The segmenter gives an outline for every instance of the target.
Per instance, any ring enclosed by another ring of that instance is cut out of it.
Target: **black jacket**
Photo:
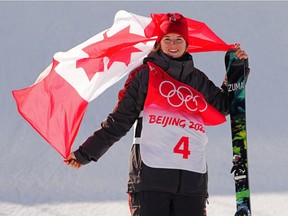
[[[150,61],[159,66],[171,76],[176,79],[184,83],[189,85],[204,95],[207,101],[219,111],[225,115],[229,114],[227,87],[223,84],[221,89],[214,85],[203,72],[194,67],[192,56],[188,53],[179,59],[173,59],[160,51],[158,52],[151,52],[140,67],[131,72],[125,84],[124,89],[119,92],[119,100],[117,105],[111,114],[102,122],[101,127],[90,136],[75,153],[77,159],[81,164],[86,164],[92,161],[96,161],[116,142],[127,133],[137,120],[135,136],[140,138],[142,126],[142,119],[139,115],[143,108],[147,92],[149,74],[149,70],[146,62]],[[144,190],[149,190],[162,191],[187,195],[200,195],[207,196],[207,183],[208,179],[207,174],[201,174],[183,170],[150,168],[142,162],[138,144],[133,144],[131,149],[128,188],[128,192],[132,193]]]

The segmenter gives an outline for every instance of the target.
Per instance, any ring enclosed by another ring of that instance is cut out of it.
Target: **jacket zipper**
[[[180,170],[179,169],[178,184],[176,195],[179,195],[180,193],[182,181],[182,172],[184,171]],[[184,70],[185,64],[185,62],[182,62],[182,66],[179,78],[179,81],[181,81],[182,75]]]
[[[182,170],[179,170],[178,183],[178,187],[176,193],[176,195],[179,195],[180,193],[182,181]]]
[[[179,78],[179,81],[181,81],[182,75],[184,70],[185,62],[182,62],[182,66]]]

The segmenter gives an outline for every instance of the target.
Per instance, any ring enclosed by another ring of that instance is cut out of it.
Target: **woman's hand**
[[[241,60],[248,59],[248,55],[246,54],[244,50],[242,50],[240,45],[241,44],[237,43],[235,45],[235,55]]]
[[[74,152],[71,152],[69,156],[65,159],[66,164],[71,167],[77,169],[78,169],[83,165],[79,163],[76,158]]]

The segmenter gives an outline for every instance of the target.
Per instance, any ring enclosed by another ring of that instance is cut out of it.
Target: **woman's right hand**
[[[82,164],[78,162],[75,156],[74,152],[71,152],[69,156],[65,159],[66,164],[71,167],[77,169],[79,169],[82,165]]]

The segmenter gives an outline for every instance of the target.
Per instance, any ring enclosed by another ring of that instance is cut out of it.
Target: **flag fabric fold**
[[[195,20],[189,18],[185,18],[188,26],[189,42],[188,50],[186,50],[190,53],[210,51],[226,51],[234,47],[234,45],[232,44],[227,44],[210,29],[205,23]],[[158,35],[161,22],[162,19],[165,14],[151,14],[152,22],[146,27],[145,32],[146,36],[149,37],[156,36]]]
[[[71,148],[79,129],[82,120],[89,103],[135,68],[142,63],[143,59],[152,49],[157,38],[156,29],[162,14],[153,14],[149,17],[141,16],[121,10],[115,15],[114,22],[112,26],[66,52],[59,52],[54,55],[52,63],[41,73],[34,84],[24,89],[12,91],[19,112],[28,123],[57,151],[65,158],[69,155]],[[203,23],[196,21],[187,18],[190,41],[188,52],[215,51],[227,51],[234,45],[228,45],[215,34]]]

